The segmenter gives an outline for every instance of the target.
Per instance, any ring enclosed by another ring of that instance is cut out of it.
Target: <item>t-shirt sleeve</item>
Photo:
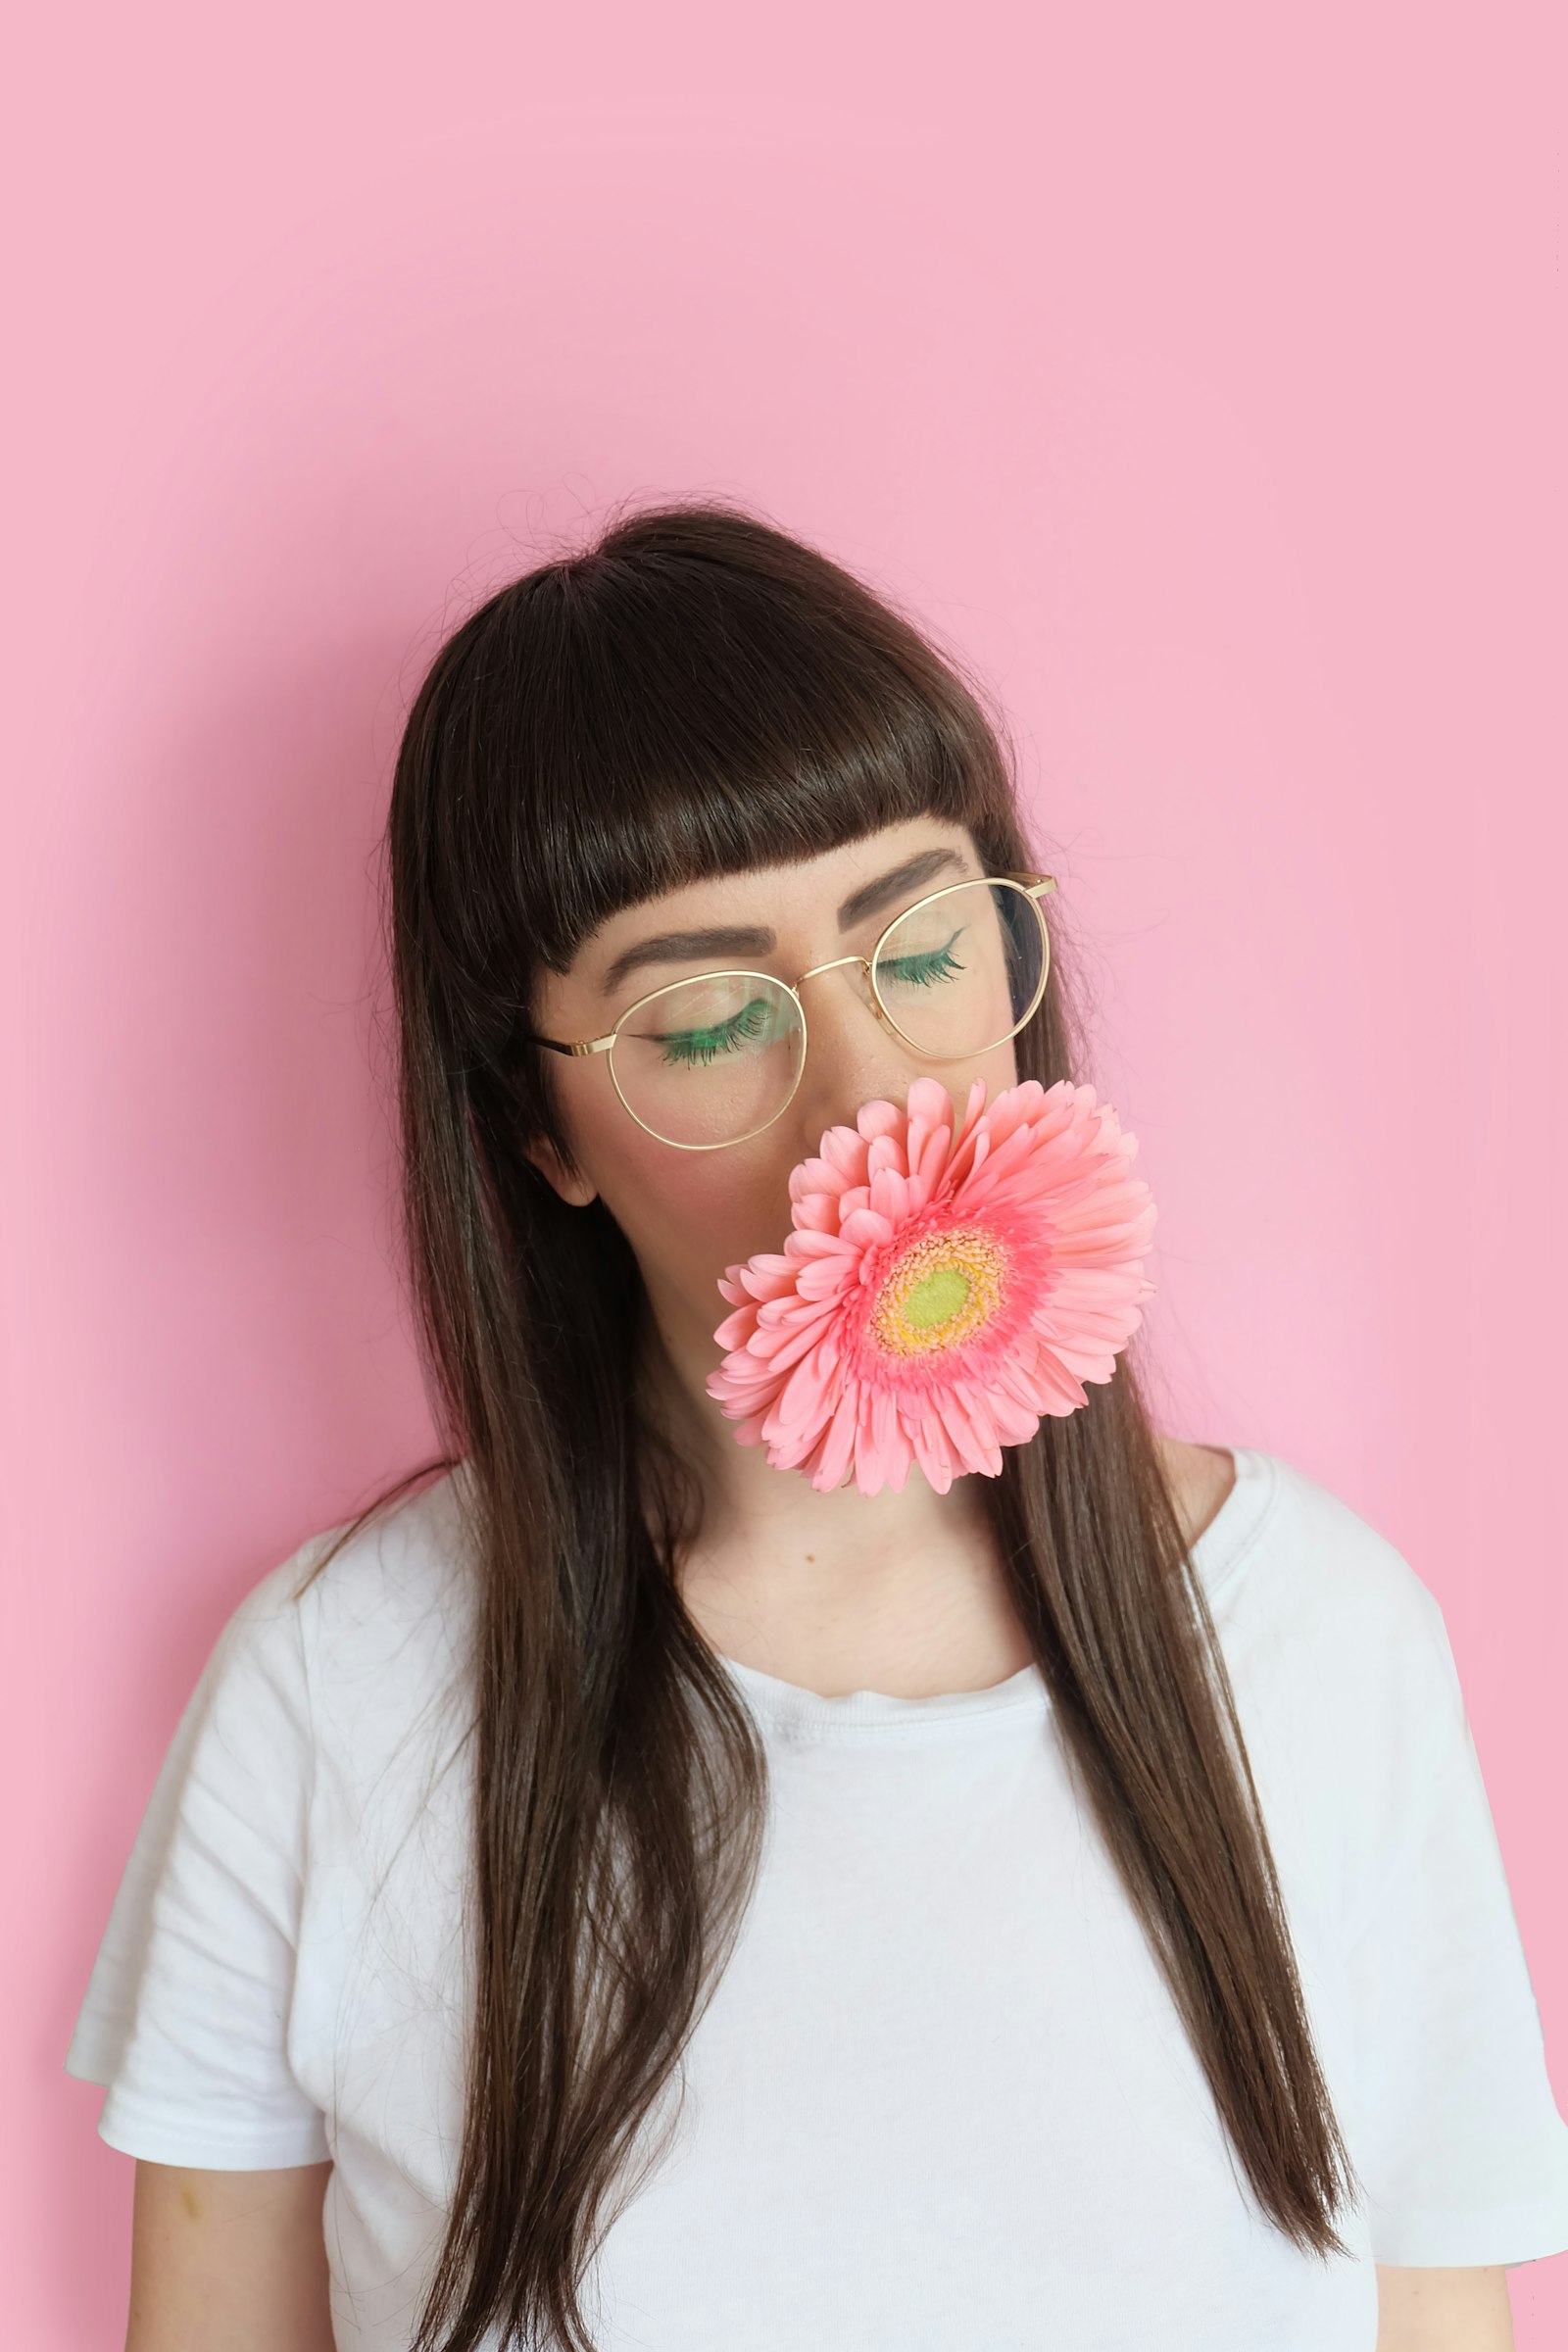
[[[322,2115],[297,2078],[291,2049],[313,1761],[310,1704],[300,1605],[293,1596],[304,1568],[298,1554],[255,1585],[223,1626],[173,1733],[126,1861],[65,2060],[67,2074],[107,2086],[97,2130],[108,2145],[139,2158],[175,2165],[223,2169],[270,2169],[324,2160],[330,2152]]]
[[[1512,2265],[1568,2249],[1568,2131],[1553,2100],[1540,2016],[1477,1752],[1441,1606],[1408,1568],[1398,1633],[1377,1670],[1380,1720],[1371,1727],[1378,1766],[1366,1773],[1359,1832],[1365,1883],[1348,1949],[1362,2108],[1361,2143],[1352,2149],[1365,2190],[1373,2259],[1394,2266]]]

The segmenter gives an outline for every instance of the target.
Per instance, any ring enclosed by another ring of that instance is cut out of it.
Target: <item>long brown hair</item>
[[[442,1454],[391,1490],[459,1467],[476,1566],[472,1946],[475,1974],[465,2133],[448,2226],[411,2352],[469,2352],[485,2338],[594,2352],[578,2290],[632,2179],[631,2159],[728,1957],[759,1869],[767,1788],[765,1755],[741,1698],[682,1605],[676,1567],[701,1526],[701,1493],[688,1465],[640,1411],[630,1372],[650,1335],[635,1254],[602,1201],[568,1206],[521,1149],[544,1136],[575,1173],[544,1054],[522,1041],[539,967],[564,973],[584,938],[618,908],[703,878],[806,858],[923,812],[966,827],[987,872],[1043,866],[1021,824],[1006,724],[963,664],[825,555],[737,507],[713,501],[620,512],[587,549],[552,559],[489,597],[442,645],[413,704],[397,760],[387,828],[406,1249]],[[1049,1417],[983,1486],[996,1544],[1048,1687],[1070,1772],[1140,1918],[1259,2209],[1307,2253],[1346,2254],[1331,2219],[1355,2180],[1319,2066],[1232,1690],[1152,1433],[1135,1345],[1070,1417]],[[1017,1074],[1048,1084],[1078,1072],[1069,920],[1053,899],[1053,980],[1016,1043]]]

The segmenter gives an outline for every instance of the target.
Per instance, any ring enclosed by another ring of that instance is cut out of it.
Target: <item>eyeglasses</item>
[[[1017,1034],[1041,1004],[1050,970],[1050,942],[1041,899],[1058,886],[1053,876],[1024,873],[965,880],[924,896],[889,922],[869,956],[848,956],[809,969],[792,986],[763,971],[726,970],[686,978],[651,991],[625,1009],[610,1034],[584,1041],[561,1041],[522,1031],[522,1039],[574,1057],[604,1053],[621,1105],[655,1139],[681,1150],[718,1150],[748,1140],[783,1114],[799,1086],[808,1049],[807,1015],[799,990],[806,979],[846,966],[857,966],[870,988],[870,1009],[885,1028],[921,1056],[938,1061],[967,1060]]]

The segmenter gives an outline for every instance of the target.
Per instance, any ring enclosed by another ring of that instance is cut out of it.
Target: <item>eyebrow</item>
[[[690,964],[703,955],[764,955],[779,945],[770,930],[733,925],[723,931],[661,931],[658,939],[640,939],[613,962],[600,982],[600,994],[605,998],[646,964]]]
[[[760,955],[773,951],[777,938],[771,927],[732,925],[652,936],[627,949],[611,963],[600,984],[600,995],[608,998],[635,971],[647,966],[717,956]],[[918,885],[951,869],[966,879],[975,879],[955,850],[944,848],[921,852],[851,894],[838,908],[838,927],[842,934]]]
[[[921,849],[918,857],[906,859],[872,882],[863,882],[839,908],[839,931],[851,931],[868,915],[875,915],[922,882],[936,882],[936,876],[950,872],[964,873],[964,860],[955,849]]]

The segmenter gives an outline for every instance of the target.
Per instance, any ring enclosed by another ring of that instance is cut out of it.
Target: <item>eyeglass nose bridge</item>
[[[849,965],[858,966],[863,975],[870,1007],[881,1025],[896,1037],[899,1033],[885,1010],[877,994],[872,977],[872,959],[863,956],[850,955],[815,966],[799,975],[791,991],[798,996],[801,987],[806,980],[822,973]],[[803,1002],[802,1008],[804,1019],[805,1009]]]

